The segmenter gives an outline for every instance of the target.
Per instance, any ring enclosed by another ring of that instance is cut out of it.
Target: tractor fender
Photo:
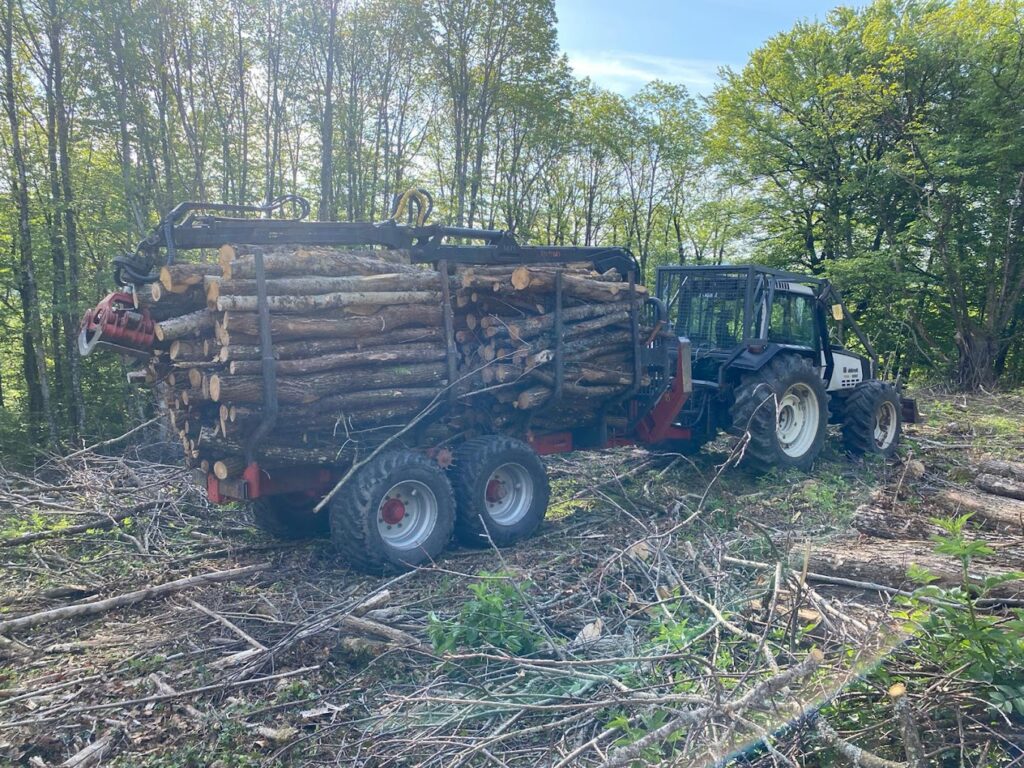
[[[725,377],[728,371],[736,371],[751,372],[760,370],[779,354],[795,354],[807,358],[816,363],[814,352],[807,348],[784,345],[769,342],[764,344],[752,344],[743,348],[721,368]],[[760,349],[764,351],[751,351]]]

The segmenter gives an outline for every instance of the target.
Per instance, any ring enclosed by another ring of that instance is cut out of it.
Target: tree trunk
[[[333,99],[334,65],[336,41],[337,11],[338,0],[329,0],[329,15],[327,35],[326,70],[324,97],[324,109],[321,121],[321,157],[320,180],[320,197],[318,207],[318,221],[333,221],[335,217],[335,208],[333,184],[333,138],[334,128],[333,121],[334,103]]]
[[[45,425],[50,445],[57,442],[57,428],[52,410],[37,286],[32,251],[28,186],[26,164],[21,142],[20,119],[15,91],[16,78],[13,45],[14,0],[6,0],[3,36],[3,52],[5,72],[5,104],[10,130],[11,156],[14,169],[12,192],[18,217],[17,236],[19,252],[18,275],[18,290],[22,307],[24,368],[29,391],[29,411],[31,428],[36,442],[40,436],[40,427]]]
[[[957,383],[960,388],[966,391],[973,391],[992,388],[995,383],[995,365],[998,355],[998,341],[979,328],[966,328],[958,330],[955,336],[955,342],[958,350]]]
[[[71,169],[70,136],[70,121],[64,95],[63,17],[59,17],[56,0],[48,0],[51,18],[56,19],[50,45],[51,53],[60,173],[62,217],[64,226],[64,252],[67,262],[67,284],[66,305],[63,317],[66,357],[68,365],[70,393],[69,404],[73,435],[77,437],[85,432],[85,406],[81,383],[81,363],[77,348],[79,305],[79,257],[77,223]]]

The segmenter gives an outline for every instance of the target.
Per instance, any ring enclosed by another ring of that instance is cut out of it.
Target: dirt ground
[[[181,468],[140,459],[137,449],[120,456],[86,453],[50,462],[31,477],[7,471],[0,480],[0,764],[21,766],[102,765],[147,767],[561,765],[841,765],[862,747],[881,765],[1021,765],[1024,717],[995,713],[975,680],[934,663],[909,624],[915,568],[924,567],[955,588],[961,566],[935,550],[936,521],[963,511],[947,503],[951,493],[1009,510],[1002,522],[977,515],[968,523],[969,539],[989,545],[972,565],[986,575],[1024,567],[1024,522],[1013,523],[1014,501],[985,495],[974,487],[983,459],[1019,460],[1024,453],[1024,395],[922,395],[924,423],[909,427],[899,461],[851,460],[832,442],[811,474],[754,477],[732,467],[725,439],[694,458],[629,449],[551,457],[552,504],[539,536],[503,552],[453,548],[433,568],[375,579],[349,570],[326,541],[278,542],[260,533],[243,507],[211,507]],[[987,595],[984,609],[1007,619],[1024,603],[1024,582],[1008,577]],[[127,595],[121,605],[108,609],[105,599]]]

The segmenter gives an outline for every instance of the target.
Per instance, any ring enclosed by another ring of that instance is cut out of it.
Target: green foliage
[[[992,554],[993,550],[984,542],[970,539],[965,532],[970,514],[950,519],[936,518],[932,522],[944,529],[944,533],[934,537],[936,552],[954,558],[960,566],[962,582],[954,587],[945,588],[932,584],[934,576],[918,566],[910,574],[922,585],[908,598],[903,599],[902,617],[914,630],[920,655],[933,665],[983,685],[981,693],[993,706],[1005,712],[1024,716],[1024,610],[1017,609],[1006,615],[983,611],[977,604],[1001,584],[1024,578],[1024,572],[1013,572],[980,579],[973,578],[970,573],[971,564],[977,559]]]
[[[490,647],[518,655],[528,655],[536,650],[542,638],[529,621],[522,607],[521,591],[529,590],[530,582],[519,582],[517,587],[511,580],[521,578],[513,574],[480,572],[479,581],[468,586],[474,597],[464,603],[455,619],[447,622],[432,613],[429,620],[428,635],[436,651],[444,652],[462,648],[477,650]]]
[[[1024,145],[1019,136],[1019,116],[1024,106],[1024,72],[1008,63],[1019,55],[1019,30],[1024,11],[1020,0],[954,0],[947,2],[877,0],[863,9],[836,8],[825,21],[800,23],[761,46],[740,71],[728,71],[712,102],[711,150],[736,182],[751,185],[758,202],[763,233],[754,255],[768,263],[806,268],[833,278],[847,293],[858,320],[869,328],[890,372],[907,374],[915,365],[945,377],[953,375],[965,388],[989,383],[1006,371],[1023,374],[1017,347],[1010,343],[1020,328],[1024,266],[1020,259],[1021,174],[1024,170]]]

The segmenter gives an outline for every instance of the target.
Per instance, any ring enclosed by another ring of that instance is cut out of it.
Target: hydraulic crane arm
[[[638,265],[630,250],[623,248],[529,246],[519,244],[514,235],[507,231],[425,224],[433,203],[424,190],[411,190],[397,199],[392,217],[384,222],[317,222],[305,220],[310,210],[309,201],[294,195],[281,197],[265,206],[247,206],[188,202],[177,205],[137,247],[135,254],[115,259],[115,281],[119,284],[151,282],[156,279],[154,271],[159,265],[175,263],[178,251],[220,247],[226,244],[272,245],[279,244],[319,246],[377,246],[408,251],[413,263],[435,263],[443,260],[450,263],[483,265],[581,261],[590,261],[601,273],[615,268],[627,279],[629,272],[639,275]],[[290,205],[297,209],[291,218],[269,218]],[[408,224],[400,221],[403,214],[415,210],[416,214]],[[262,219],[243,216],[258,212]],[[451,239],[473,243],[450,243]]]

